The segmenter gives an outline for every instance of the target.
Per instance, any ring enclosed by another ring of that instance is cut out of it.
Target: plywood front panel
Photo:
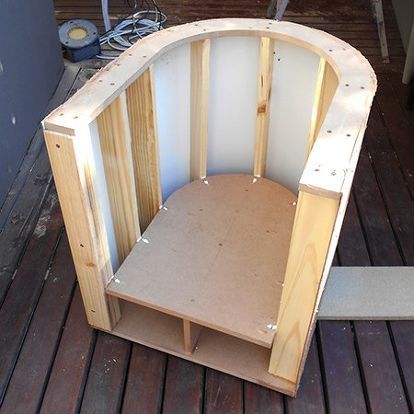
[[[207,171],[208,175],[223,173],[252,173],[253,169],[257,102],[257,83],[259,68],[259,38],[250,37],[233,37],[229,38],[211,39],[210,64],[210,80],[208,138],[208,148]]]
[[[190,85],[191,81],[190,66],[190,45],[183,45],[165,54],[155,63],[153,72],[154,76],[155,103],[156,107],[159,145],[160,171],[163,201],[165,200],[176,190],[189,182],[190,158]]]
[[[275,48],[270,105],[270,114],[267,158],[265,176],[280,183],[296,193],[298,189],[299,180],[302,174],[306,159],[309,133],[311,126],[312,113],[320,58],[314,53],[308,50],[283,41],[279,41],[275,43]]]

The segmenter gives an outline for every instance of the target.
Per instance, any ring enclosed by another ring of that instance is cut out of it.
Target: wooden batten
[[[120,311],[117,299],[105,295],[104,288],[109,281],[113,274],[106,231],[97,195],[95,166],[91,141],[87,128],[81,136],[72,138],[56,133],[45,131],[47,147],[68,236],[88,321],[93,326],[104,330],[112,329],[120,317]]]
[[[201,326],[191,322],[187,320],[183,320],[184,347],[184,352],[188,354],[192,354],[196,348],[197,342],[201,333],[202,328]]]
[[[326,66],[327,64],[325,59],[321,57],[319,65],[316,85],[314,101],[312,111],[312,117],[310,130],[308,139],[307,152],[307,157],[312,149],[314,143],[317,136],[317,129],[318,133],[321,125],[321,119],[322,99],[325,74]]]
[[[114,226],[118,257],[121,264],[135,244],[140,234],[137,199],[135,188],[133,161],[131,151],[131,139],[125,93],[122,93],[112,104],[103,111],[97,119],[102,155],[113,222]]]
[[[150,67],[128,88],[126,93],[131,137],[135,177],[139,207],[139,221],[141,228],[141,233],[145,230],[158,211],[162,203],[159,161],[158,140],[156,123],[155,102],[152,67]]]
[[[263,177],[265,170],[265,166],[267,154],[267,147],[269,123],[269,117],[270,111],[269,104],[271,91],[274,51],[274,41],[266,37],[262,37],[260,40],[260,53],[258,85],[257,108],[257,112],[255,138],[254,167],[254,175],[258,177]]]
[[[194,180],[207,177],[207,155],[208,133],[208,108],[209,86],[209,69],[210,47],[210,39],[198,41],[191,44],[191,148],[190,171],[190,179]]]
[[[318,103],[317,108],[316,122],[313,133],[313,140],[312,145],[319,133],[322,125],[329,110],[332,101],[338,86],[338,77],[331,65],[329,64],[322,58],[321,61],[319,75],[322,76],[320,80],[318,78],[318,83],[320,82],[319,91],[320,92],[316,91]],[[315,102],[316,104],[316,97]]]
[[[297,383],[300,372],[305,346],[309,345],[309,334],[311,330],[311,322],[316,311],[315,306],[333,230],[337,216],[339,204],[339,200],[319,196],[300,191],[290,245],[284,283],[278,317],[276,337],[272,349],[269,372],[290,382]]]

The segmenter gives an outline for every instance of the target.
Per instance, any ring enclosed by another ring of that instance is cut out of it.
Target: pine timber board
[[[195,181],[179,190],[169,198],[106,288],[107,293],[230,334],[269,348],[273,341],[278,306],[282,288],[295,210],[296,197],[283,187],[269,180],[245,175],[218,175]]]

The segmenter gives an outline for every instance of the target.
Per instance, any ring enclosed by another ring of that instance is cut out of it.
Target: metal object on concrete
[[[67,56],[71,61],[75,62],[92,57],[100,53],[99,33],[97,27],[90,21],[82,19],[76,19],[65,22],[59,29],[59,37],[61,43],[67,52]]]

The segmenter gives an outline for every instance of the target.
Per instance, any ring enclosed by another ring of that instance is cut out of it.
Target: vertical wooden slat
[[[321,57],[319,65],[315,90],[314,102],[313,103],[311,125],[308,140],[307,151],[306,155],[308,156],[312,148],[320,128],[321,111],[322,95],[322,91],[324,83],[325,72],[326,64],[326,60]]]
[[[264,37],[260,39],[260,54],[259,73],[258,84],[257,107],[256,129],[254,161],[254,175],[260,177],[264,175],[266,162],[269,122],[270,107],[269,102],[270,98],[272,81],[273,61],[274,41],[269,38]]]
[[[303,355],[309,342],[310,326],[314,316],[314,308],[323,271],[339,206],[339,199],[326,198],[300,191],[291,240],[282,296],[278,316],[277,329],[274,343],[273,344],[269,372],[296,384],[301,367]]]
[[[318,114],[316,120],[316,125],[314,131],[314,139],[318,136],[319,132],[324,121],[337,88],[339,80],[332,66],[325,61],[323,75],[321,83],[319,101],[318,110]]]
[[[131,141],[125,93],[122,93],[114,102],[101,113],[97,119],[102,154],[113,223],[114,227],[119,263],[121,264],[131,250],[140,234],[138,214],[137,198],[135,188],[134,173],[131,150]]]
[[[106,330],[111,330],[120,317],[120,312],[118,300],[107,296],[103,290],[113,273],[106,231],[102,214],[100,210],[96,180],[97,180],[89,128],[86,128],[79,136],[70,137],[45,130],[46,143],[62,210],[75,266],[88,320],[91,325]]]
[[[191,322],[187,320],[183,320],[184,345],[184,352],[188,354],[192,354],[197,344],[198,339],[200,335],[202,327],[199,325]]]
[[[135,178],[139,205],[139,220],[141,228],[141,233],[145,230],[159,209],[162,203],[159,162],[158,141],[156,121],[155,96],[154,92],[152,67],[149,67],[127,90],[127,98],[128,112],[130,127]]]
[[[194,180],[206,177],[207,171],[207,152],[208,130],[208,107],[209,85],[209,68],[210,46],[210,39],[194,42],[191,44],[191,142],[190,179]]]

